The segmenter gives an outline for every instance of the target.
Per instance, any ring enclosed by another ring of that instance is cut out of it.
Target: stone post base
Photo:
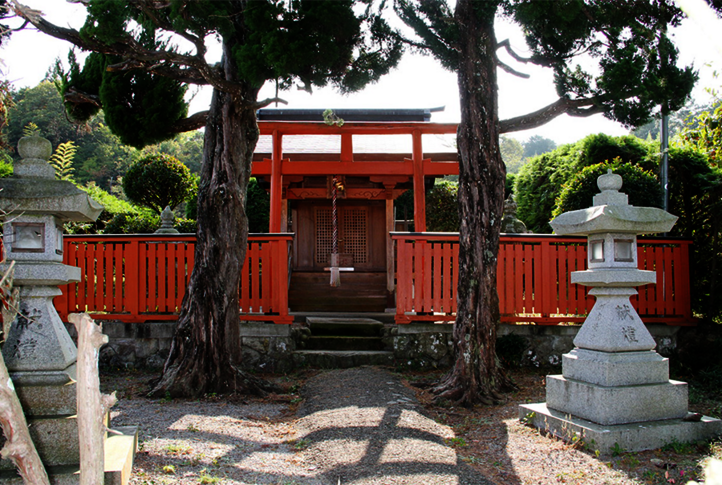
[[[586,449],[595,450],[608,454],[615,450],[634,452],[659,448],[673,442],[693,442],[707,440],[722,434],[722,421],[705,416],[698,422],[688,422],[681,419],[664,420],[615,425],[602,425],[548,408],[546,403],[519,405],[519,419],[528,424],[548,432],[555,436],[568,442],[580,442]]]

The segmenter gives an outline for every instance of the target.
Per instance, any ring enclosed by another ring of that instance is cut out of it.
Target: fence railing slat
[[[586,270],[586,239],[548,236],[520,236],[504,235],[500,242],[497,271],[497,286],[502,320],[506,322],[553,324],[568,322],[581,322],[591,309],[596,299],[588,294],[588,288],[570,283],[570,272]],[[396,285],[397,293],[396,319],[400,324],[415,321],[451,321],[455,319],[457,282],[458,235],[437,233],[394,233],[397,263]],[[658,284],[640,288],[639,296],[631,299],[643,320],[676,324],[693,324],[689,295],[689,240],[645,238],[640,244],[639,268],[656,271]],[[451,300],[453,309],[450,313],[446,308],[445,263],[450,256],[454,261]],[[444,243],[444,250],[436,249]]]

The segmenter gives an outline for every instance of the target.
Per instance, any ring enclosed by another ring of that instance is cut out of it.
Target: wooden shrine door
[[[354,271],[369,272],[385,271],[386,267],[385,236],[385,205],[383,201],[363,201],[345,200],[338,203],[338,250],[343,256],[342,266],[354,267]],[[330,256],[332,249],[333,225],[331,202],[326,200],[300,201],[294,213],[294,229],[296,233],[294,270],[307,271],[322,271],[330,266]]]
[[[330,287],[330,257],[332,246],[333,224],[331,202],[327,200],[297,200],[293,205],[293,227],[296,234],[294,245],[294,258],[289,297],[289,305],[292,311],[326,312],[339,311],[347,312],[356,311],[383,312],[387,305],[386,275],[385,226],[385,201],[343,200],[338,202],[339,252],[342,256],[341,267],[353,267],[353,271],[341,272],[341,287]]]

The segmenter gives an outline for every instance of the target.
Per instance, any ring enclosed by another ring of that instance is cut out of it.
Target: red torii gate
[[[302,199],[328,200],[327,186],[310,187],[307,182],[312,178],[336,176],[347,177],[345,198],[359,201],[385,200],[385,257],[377,262],[385,266],[387,296],[394,293],[394,244],[389,233],[395,231],[394,200],[410,188],[414,188],[414,225],[417,232],[426,232],[425,184],[426,179],[459,174],[457,152],[433,153],[424,151],[424,135],[445,135],[457,133],[457,124],[445,124],[415,121],[411,122],[388,121],[384,122],[347,122],[340,126],[317,122],[291,121],[259,121],[260,134],[270,136],[270,147],[259,142],[253,162],[252,175],[266,181],[270,187],[270,233],[287,233],[288,201]],[[391,153],[382,150],[372,153],[355,151],[354,137],[373,135],[371,142],[386,135],[407,135],[412,143],[410,153]],[[321,137],[340,137],[340,150],[330,153],[326,150],[299,153],[284,147],[284,136]],[[309,232],[299,231],[299,226],[293,226],[300,252],[310,241]],[[369,224],[382,225],[381,220],[369,218]],[[353,180],[364,180],[363,185],[354,185]]]

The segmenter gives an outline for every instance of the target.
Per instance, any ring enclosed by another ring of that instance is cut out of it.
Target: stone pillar
[[[547,376],[547,402],[520,406],[520,418],[567,440],[581,440],[591,447],[605,453],[616,447],[629,451],[637,451],[656,448],[674,440],[685,442],[709,438],[722,432],[722,421],[707,417],[694,421],[688,419],[687,383],[669,380],[669,362],[654,351],[655,341],[628,299],[637,293],[635,287],[656,282],[655,272],[638,270],[636,235],[670,231],[677,218],[660,209],[629,206],[626,194],[620,193],[622,178],[610,172],[598,178],[600,193],[594,197],[594,207],[562,214],[551,223],[556,233],[562,235],[583,235],[588,237],[588,270],[572,272],[571,282],[591,287],[590,294],[597,298],[594,306],[574,340],[575,349],[562,357],[562,375]]]
[[[103,207],[70,182],[55,179],[55,170],[47,163],[52,151],[50,141],[39,137],[25,137],[19,141],[18,151],[22,159],[14,164],[14,176],[0,180],[0,206],[3,222],[3,242],[8,262],[0,269],[7,271],[10,261],[15,261],[14,284],[19,290],[19,311],[11,325],[2,350],[2,354],[26,416],[36,448],[51,477],[56,476],[60,469],[77,468],[79,461],[78,429],[75,417],[77,408],[75,387],[77,350],[54,307],[52,299],[62,293],[57,286],[80,281],[81,269],[63,264],[63,243],[62,224],[66,221],[95,221]],[[0,483],[6,483],[1,471],[15,468],[9,460],[0,460]],[[134,435],[129,437],[134,451]]]

